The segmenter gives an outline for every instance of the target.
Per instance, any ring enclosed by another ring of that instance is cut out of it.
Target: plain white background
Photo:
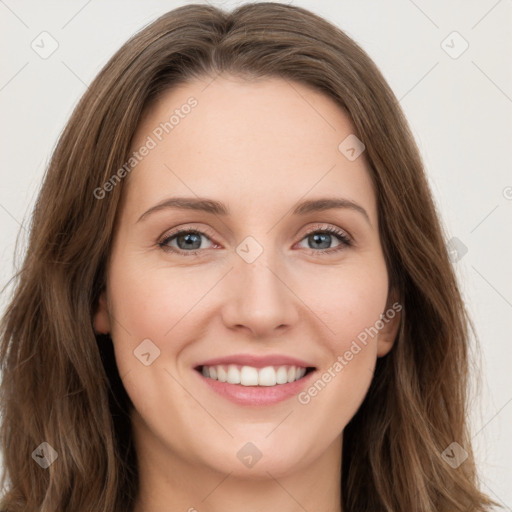
[[[308,8],[335,23],[364,48],[384,74],[404,110],[422,154],[450,247],[459,247],[453,259],[464,296],[476,325],[481,345],[482,387],[470,414],[476,460],[480,468],[483,490],[503,505],[504,510],[512,511],[512,442],[512,378],[511,374],[512,286],[512,115],[512,0],[453,1],[395,0],[385,2],[346,0],[293,0],[293,4]],[[135,32],[168,10],[190,2],[164,1],[118,1],[80,0],[47,2],[0,0],[0,39],[3,63],[0,67],[0,223],[2,238],[0,249],[0,287],[4,287],[15,271],[14,250],[18,231],[23,250],[31,211],[51,152],[76,102],[111,55]],[[53,43],[59,46],[45,59],[32,48],[38,45],[49,51]],[[209,0],[211,4],[229,9],[241,2]],[[0,312],[6,305],[10,287],[0,297]]]

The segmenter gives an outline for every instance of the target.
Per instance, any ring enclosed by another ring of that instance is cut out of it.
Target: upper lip
[[[268,366],[281,366],[285,365],[302,367],[306,368],[310,367],[314,368],[314,366],[306,361],[297,358],[279,354],[269,355],[235,354],[227,356],[214,358],[202,362],[196,365],[196,367],[221,365],[222,364],[227,365],[232,364],[236,365],[249,366],[257,368],[262,368]]]

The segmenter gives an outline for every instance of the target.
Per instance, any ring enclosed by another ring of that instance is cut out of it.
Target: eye
[[[351,238],[346,233],[340,229],[329,226],[321,229],[317,227],[307,232],[305,236],[302,240],[306,240],[312,243],[313,247],[308,246],[307,248],[312,248],[314,254],[334,253],[344,249],[353,245]],[[340,242],[339,245],[333,248],[328,247],[333,240],[333,236]],[[320,249],[322,250],[315,250]]]
[[[202,247],[202,242],[201,237],[206,237],[209,241],[210,239],[204,232],[188,228],[182,228],[168,235],[160,242],[158,244],[164,251],[173,252],[186,255],[196,255]],[[175,241],[178,248],[170,244]]]
[[[199,230],[188,228],[181,228],[165,236],[158,244],[161,249],[167,252],[171,252],[183,255],[197,255],[201,250],[205,248],[202,243],[203,237],[211,242],[210,234]],[[317,226],[306,233],[302,240],[307,240],[312,243],[312,246],[307,248],[312,250],[313,254],[333,253],[353,245],[351,238],[344,232],[340,229],[328,226],[321,229]],[[334,238],[338,240],[339,244],[333,248],[329,248]]]

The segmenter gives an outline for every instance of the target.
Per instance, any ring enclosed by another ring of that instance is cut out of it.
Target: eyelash
[[[314,254],[331,254],[352,246],[353,242],[345,232],[333,227],[320,228],[316,227],[304,234],[300,241],[312,234],[320,233],[325,234],[332,234],[341,242],[339,246],[334,248],[317,250],[313,249],[309,249]],[[178,250],[167,245],[172,240],[183,233],[202,235],[211,240],[211,237],[207,231],[205,232],[199,230],[188,228],[181,228],[168,235],[157,244],[164,251],[186,256],[194,256],[205,249],[201,249],[190,251]]]

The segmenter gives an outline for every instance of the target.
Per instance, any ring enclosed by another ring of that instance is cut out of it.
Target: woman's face
[[[386,322],[379,321],[391,308],[386,267],[379,237],[376,199],[363,149],[353,137],[355,130],[348,116],[329,98],[302,85],[274,78],[251,82],[227,76],[182,85],[166,93],[146,112],[133,141],[137,162],[128,175],[110,259],[106,293],[94,318],[97,332],[111,332],[119,374],[134,405],[132,419],[138,455],[250,477],[282,475],[328,459],[335,462],[341,455],[341,433],[362,402],[370,384],[377,357],[386,354],[393,344],[399,315]],[[332,207],[318,200],[340,201],[340,207]],[[169,200],[183,197],[181,205]]]

